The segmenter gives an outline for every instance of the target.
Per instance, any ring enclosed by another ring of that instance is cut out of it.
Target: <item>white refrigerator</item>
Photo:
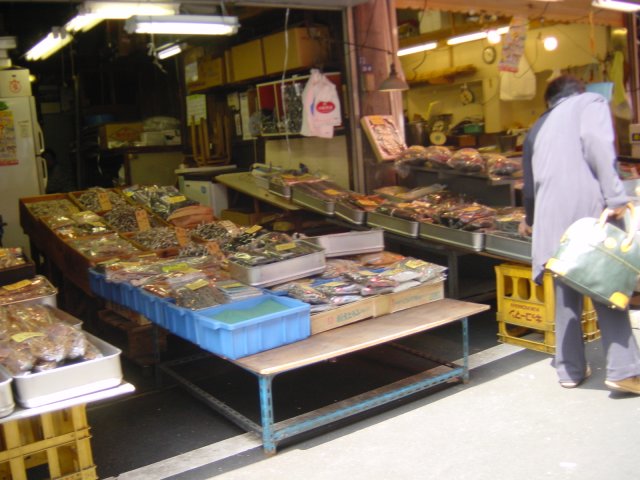
[[[37,120],[35,100],[33,96],[0,97],[0,213],[3,224],[2,245],[6,247],[22,247],[26,253],[30,254],[28,238],[21,228],[19,218],[19,198],[39,195],[45,192],[47,176],[46,163],[40,155],[44,148],[43,134]]]

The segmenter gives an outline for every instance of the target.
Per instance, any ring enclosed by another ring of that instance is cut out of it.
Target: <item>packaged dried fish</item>
[[[190,242],[186,245],[181,247],[178,253],[178,257],[190,257],[203,256],[207,255],[211,252],[205,244],[201,244]]]
[[[446,147],[433,145],[425,148],[425,159],[431,167],[449,167],[448,163],[451,158],[452,154],[451,150]]]
[[[486,170],[489,175],[494,176],[513,176],[522,171],[522,166],[521,161],[498,154],[484,154],[482,155],[486,165]]]
[[[26,204],[29,211],[36,217],[50,217],[58,215],[68,215],[79,211],[79,208],[67,199],[56,199],[54,200],[45,200]]]
[[[323,278],[337,278],[349,272],[354,272],[361,268],[361,264],[353,260],[336,258],[327,259],[325,269],[320,276]]]
[[[351,282],[339,281],[333,281],[311,284],[315,289],[323,293],[328,296],[343,295],[349,295],[360,294],[361,286],[356,283]]]
[[[115,192],[101,187],[93,187],[76,195],[77,202],[87,210],[98,212],[108,210],[112,208],[126,204],[126,200],[122,196]]]
[[[419,282],[429,282],[435,279],[441,279],[447,269],[446,267],[419,259],[411,257],[406,257],[406,258],[394,264],[390,268],[393,270],[397,269],[402,270],[410,270],[419,274],[416,278]]]
[[[288,295],[291,297],[312,305],[326,304],[330,303],[327,295],[311,286],[299,283],[290,286],[288,290]]]
[[[216,291],[209,281],[204,279],[200,279],[193,282],[188,283],[173,290],[172,296],[178,306],[194,310],[210,307],[218,304],[216,297]]]
[[[330,304],[337,306],[355,302],[363,299],[362,295],[340,295],[338,296],[334,296],[330,297]]]
[[[216,282],[214,286],[214,295],[219,303],[225,303],[252,298],[263,295],[264,293],[261,289],[243,283],[236,280],[232,279]]]
[[[175,229],[167,227],[156,227],[148,230],[136,232],[130,239],[147,249],[152,250],[161,250],[171,248],[178,247],[179,245]]]
[[[79,252],[84,256],[94,260],[106,259],[116,257],[121,258],[129,256],[140,252],[140,250],[129,241],[115,234],[108,234],[98,237],[87,237],[70,240],[67,242],[71,247]]]
[[[372,267],[389,265],[399,261],[406,257],[396,253],[386,251],[377,252],[357,255],[355,258],[358,263],[364,266],[372,266]]]

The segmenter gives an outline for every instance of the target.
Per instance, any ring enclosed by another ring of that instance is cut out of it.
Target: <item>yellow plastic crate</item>
[[[89,427],[87,421],[85,404],[72,407],[24,419],[11,420],[0,425],[0,480],[27,480],[31,468],[47,465],[49,474],[48,478],[70,480],[93,480],[98,478],[96,472],[91,449]]]
[[[529,266],[514,264],[503,264],[495,267],[496,279],[498,337],[501,342],[513,344],[527,348],[548,353],[555,353],[555,303],[553,285],[553,279],[550,273],[544,273],[543,285],[537,285],[531,278],[531,270]],[[592,341],[600,337],[595,310],[590,298],[585,297],[582,318],[583,338],[587,341]],[[531,338],[521,338],[525,333],[535,333],[541,337],[539,341]]]

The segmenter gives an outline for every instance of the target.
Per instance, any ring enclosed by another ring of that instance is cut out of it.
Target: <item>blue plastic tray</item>
[[[310,335],[310,306],[303,302],[286,297],[267,295],[264,296],[218,306],[192,313],[196,319],[198,343],[201,348],[214,353],[231,359],[235,359],[304,339]],[[240,310],[253,308],[266,301],[275,301],[286,308],[281,311],[256,317],[232,324],[215,319],[221,314],[230,310]]]

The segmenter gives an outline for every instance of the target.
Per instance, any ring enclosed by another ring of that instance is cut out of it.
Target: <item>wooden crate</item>
[[[149,366],[157,362],[154,335],[157,335],[157,344],[158,352],[166,351],[167,339],[167,331],[152,324],[139,325],[117,313],[107,309],[98,312],[99,321],[97,327],[99,337],[121,349],[125,357],[142,366]]]
[[[48,470],[48,478],[56,479],[77,480],[97,479],[96,468],[94,464],[90,441],[89,427],[86,415],[86,405],[82,404],[32,417],[9,421],[0,425],[0,480],[26,480],[31,477],[30,473],[37,467],[46,466]]]

